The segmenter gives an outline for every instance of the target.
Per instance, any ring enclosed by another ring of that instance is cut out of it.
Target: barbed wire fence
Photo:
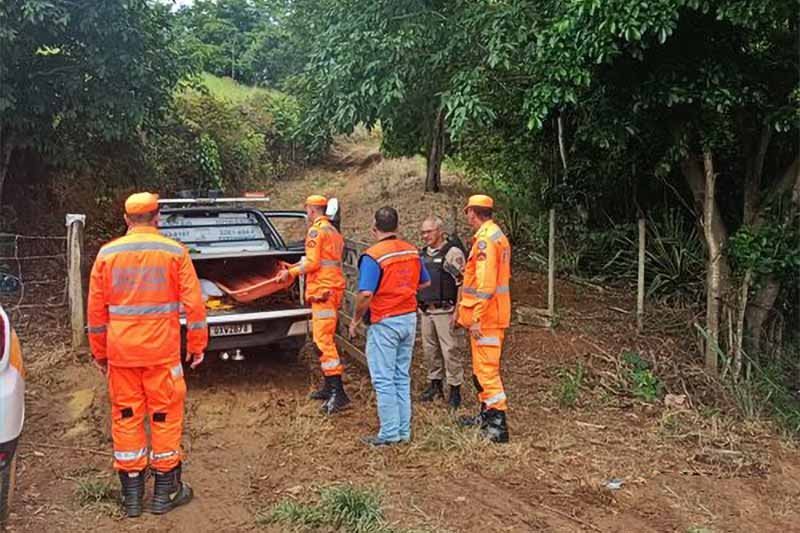
[[[66,312],[68,304],[67,234],[62,235],[30,235],[11,233],[0,233],[0,303],[13,320],[19,320],[24,316],[35,319],[37,309],[52,309],[63,308]]]

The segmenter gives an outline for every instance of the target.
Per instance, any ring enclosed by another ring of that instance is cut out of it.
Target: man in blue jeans
[[[430,279],[415,246],[397,238],[398,214],[394,208],[384,207],[376,212],[372,235],[376,242],[359,260],[359,285],[354,316],[349,329],[350,336],[354,337],[359,323],[363,318],[368,325],[366,354],[372,382],[377,396],[380,430],[377,436],[364,437],[362,441],[375,447],[410,441],[411,406],[410,387],[410,368],[416,332],[417,291],[429,285]]]

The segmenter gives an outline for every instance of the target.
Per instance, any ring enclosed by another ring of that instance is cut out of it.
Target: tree
[[[294,16],[313,34],[304,75],[308,100],[306,124],[308,129],[325,133],[350,132],[359,122],[371,127],[380,122],[384,134],[383,149],[391,155],[424,155],[427,162],[425,189],[431,191],[439,191],[442,159],[451,148],[448,103],[460,86],[470,83],[468,66],[481,59],[480,46],[470,40],[472,33],[463,26],[463,17],[470,12],[470,2],[443,0],[426,1],[418,0],[329,0],[321,2],[306,0],[296,2]],[[463,106],[471,106],[470,101],[460,101]]]
[[[732,265],[728,254],[729,236],[743,228],[753,232],[771,225],[796,229],[800,183],[797,139],[798,73],[797,67],[798,27],[795,2],[788,0],[656,0],[612,0],[579,2],[505,3],[498,11],[517,13],[516,24],[493,27],[489,46],[504,51],[510,59],[485,78],[500,80],[492,93],[522,94],[520,117],[533,129],[542,127],[555,114],[565,112],[575,117],[573,148],[607,145],[632,156],[640,172],[672,181],[680,178],[693,197],[698,223],[703,226],[709,267],[708,299],[709,367],[715,367],[718,323],[715,308],[732,294]],[[752,351],[760,350],[763,325],[776,300],[784,270],[761,269],[757,285],[746,275],[740,303],[744,310],[743,327]],[[793,256],[796,238],[787,233],[782,254],[787,261]],[[503,101],[480,96],[481,105],[500,106]],[[747,298],[751,283],[756,288],[752,298]],[[502,80],[520,80],[512,85]]]
[[[219,76],[229,76],[244,83],[278,87],[284,80],[299,69],[293,36],[288,29],[287,19],[292,3],[288,0],[198,0],[178,11],[178,19],[184,40],[189,43],[188,48],[204,70]]]
[[[169,103],[176,83],[188,70],[173,34],[169,6],[153,0],[110,0],[102,2],[87,0],[9,0],[0,4],[0,167],[0,203],[11,162],[21,150],[28,148],[47,155],[52,162],[78,157],[79,152],[70,152],[66,148],[88,146],[94,142],[120,139],[131,135],[154,120]]]

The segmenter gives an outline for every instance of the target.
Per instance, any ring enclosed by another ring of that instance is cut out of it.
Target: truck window
[[[246,212],[229,212],[223,213],[205,212],[195,213],[168,213],[162,214],[159,229],[163,235],[183,243],[193,252],[202,252],[214,253],[239,251],[248,252],[266,251],[271,248],[264,231],[263,227],[255,214]]]
[[[288,248],[290,249],[299,248],[303,250],[305,241],[306,234],[308,230],[308,225],[306,217],[301,213],[265,213],[266,217],[281,237]]]

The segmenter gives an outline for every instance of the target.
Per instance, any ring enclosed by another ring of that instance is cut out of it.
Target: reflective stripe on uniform
[[[484,401],[484,402],[487,406],[495,404],[507,399],[505,392],[501,392],[497,394],[496,394],[485,400]]]
[[[183,373],[182,365],[178,364],[171,369],[171,372],[172,376],[176,378],[181,376]]]
[[[178,255],[182,255],[184,253],[184,249],[179,246],[167,243],[157,242],[136,242],[134,243],[125,243],[112,245],[102,248],[98,254],[98,256],[102,257],[113,253],[133,251],[164,251]]]
[[[500,339],[497,337],[482,337],[477,340],[477,345],[494,346],[500,346]]]
[[[190,330],[196,330],[205,328],[207,325],[206,321],[199,321],[197,322],[192,322],[187,324],[187,329]]]
[[[150,455],[151,460],[161,460],[166,459],[173,456],[179,455],[179,452],[175,450],[171,450],[166,452],[155,453],[151,452]]]
[[[488,300],[492,297],[492,293],[482,292],[477,290],[473,288],[468,287],[463,289],[464,294],[471,295],[476,297],[480,299]]]
[[[313,313],[313,318],[320,318],[318,319],[327,318],[332,318],[336,316],[336,312],[333,310],[323,310]]]
[[[416,250],[405,250],[403,251],[391,252],[379,257],[379,258],[375,259],[376,263],[380,263],[384,261],[393,257],[401,256],[406,255],[420,255]]]
[[[146,447],[136,451],[119,451],[115,450],[113,453],[116,460],[121,461],[134,461],[139,459],[147,455],[147,449]]]
[[[100,326],[89,326],[88,329],[88,333],[91,334],[99,334],[106,333],[107,329],[107,325],[102,325]]]
[[[496,289],[496,294],[504,294],[509,292],[510,290],[509,286],[498,286]]]
[[[321,266],[332,266],[337,267],[341,265],[341,262],[338,260],[322,260],[321,262]]]
[[[328,362],[321,363],[321,368],[324,369],[332,369],[337,367],[341,364],[339,359],[335,359],[337,360],[328,361]]]
[[[502,230],[498,230],[490,236],[489,239],[495,242],[499,241],[502,238],[503,234]]]
[[[171,302],[166,304],[144,305],[111,305],[107,308],[110,314],[133,316],[138,315],[160,314],[165,313],[179,311],[179,302]]]
[[[305,268],[306,260],[305,258],[301,258],[300,263],[298,269],[300,275],[305,274]]]

